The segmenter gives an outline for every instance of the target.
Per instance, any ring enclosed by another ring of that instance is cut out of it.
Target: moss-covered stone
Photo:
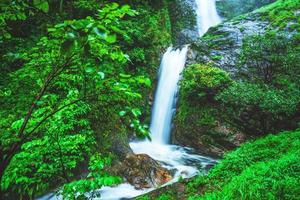
[[[193,65],[188,67],[184,72],[184,78],[181,85],[179,104],[175,118],[175,128],[173,138],[177,143],[184,144],[195,148],[202,153],[214,156],[221,156],[224,152],[237,146],[243,139],[243,135],[239,140],[235,140],[237,136],[238,132],[233,130],[221,117],[221,115],[218,110],[220,109],[218,104],[214,99],[215,95],[232,83],[228,73],[218,68],[202,65]]]
[[[264,20],[268,20],[271,24],[271,28],[275,27],[289,32],[295,32],[293,31],[299,32],[300,30],[299,24],[300,18],[300,1],[298,0],[279,0],[274,3],[269,5],[262,8],[257,11],[262,17]]]

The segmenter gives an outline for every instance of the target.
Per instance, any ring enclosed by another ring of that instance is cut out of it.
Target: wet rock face
[[[127,135],[125,134],[119,134],[119,136],[117,137],[112,137],[111,142],[110,151],[113,152],[117,156],[119,160],[123,160],[125,158],[127,154],[133,153],[129,145],[129,140]]]
[[[172,176],[170,172],[166,169],[162,167],[158,162],[154,160],[146,154],[139,154],[135,155],[130,153],[123,162],[118,164],[114,168],[114,173],[125,178],[127,182],[135,186],[135,188],[139,189],[156,187],[164,184],[171,180]]]
[[[260,17],[256,14],[251,14],[242,19],[231,21],[225,22],[218,26],[212,28],[200,39],[192,45],[191,50],[188,56],[188,64],[199,63],[212,63],[216,66],[219,67],[235,76],[237,70],[237,62],[241,49],[243,43],[243,39],[248,36],[258,34],[263,34],[266,30],[269,24],[266,22],[258,20]]]
[[[247,140],[246,135],[241,132],[234,130],[219,122],[218,122],[216,126],[212,128],[205,127],[196,125],[191,122],[190,125],[193,126],[193,130],[188,129],[181,124],[176,124],[175,129],[173,135],[173,139],[174,143],[181,144],[191,147],[195,149],[202,154],[213,157],[218,158],[222,157],[225,153],[234,149],[238,147]],[[191,119],[195,116],[191,116]]]

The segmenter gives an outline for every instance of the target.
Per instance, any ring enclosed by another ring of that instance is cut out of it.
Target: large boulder
[[[195,128],[191,131],[180,124],[176,124],[175,129],[173,136],[173,142],[179,144],[183,144],[187,146],[191,147],[195,149],[202,154],[205,155],[218,158],[222,157],[225,153],[234,149],[240,146],[247,138],[247,136],[241,132],[230,128],[224,124],[218,122],[216,126],[212,128],[208,128],[204,126],[198,126],[191,122],[189,124]],[[192,119],[194,116],[191,116]]]
[[[136,155],[132,154],[128,154],[124,161],[119,163],[112,168],[112,173],[121,176],[125,178],[127,182],[133,185],[137,189],[150,188],[157,187],[165,183],[169,182],[172,178],[171,172],[161,166],[161,164],[156,161],[149,156],[145,154],[138,154]]]
[[[269,23],[265,21],[259,20],[259,15],[254,13],[234,20],[225,22],[215,27],[210,28],[208,32],[201,38],[191,45],[191,50],[188,56],[188,64],[199,63],[211,63],[216,66],[234,75],[237,71],[237,62],[239,54],[240,53],[244,38],[256,34],[263,34],[269,26]]]

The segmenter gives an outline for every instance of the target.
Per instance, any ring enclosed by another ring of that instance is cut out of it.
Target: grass
[[[210,172],[208,176],[199,176],[188,184],[188,193],[190,200],[199,199],[211,200],[215,199],[230,200],[236,199],[243,200],[258,200],[262,199],[271,200],[284,199],[295,200],[300,199],[300,130],[292,132],[283,132],[278,135],[270,135],[265,138],[252,142],[247,143],[235,151],[226,155],[223,161],[219,164]],[[205,191],[205,194],[199,194],[199,191]]]

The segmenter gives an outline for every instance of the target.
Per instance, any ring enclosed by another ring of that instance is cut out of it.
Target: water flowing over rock
[[[170,7],[170,12],[172,24],[173,36],[173,40],[175,45],[182,45],[192,43],[196,41],[201,36],[211,27],[216,25],[221,22],[221,18],[220,18],[216,9],[216,0],[175,0]]]
[[[181,49],[173,50],[171,46],[164,55],[161,64],[159,76],[159,80],[153,108],[153,112],[152,116],[150,129],[152,140],[157,143],[168,144],[170,139],[171,123],[172,117],[174,113],[176,101],[176,95],[178,86],[177,84],[180,78],[180,75],[184,67],[186,61],[186,57],[188,49],[188,46],[186,46]]]
[[[213,159],[206,157],[197,154],[193,149],[169,144],[171,139],[172,122],[172,118],[175,112],[178,88],[178,83],[185,65],[188,51],[188,45],[176,49],[169,47],[163,56],[159,72],[159,79],[153,107],[150,127],[151,141],[147,139],[143,141],[135,141],[130,143],[130,146],[136,155],[129,154],[124,161],[115,168],[117,174],[122,175],[134,188],[127,188],[129,192],[136,196],[136,189],[141,189],[140,194],[144,193],[145,188],[153,189],[156,187],[177,182],[181,177],[185,178],[189,178],[198,174],[199,170],[203,171],[216,163]],[[191,30],[196,33],[193,39],[197,38],[203,34],[209,27],[217,24],[220,20],[215,9],[215,0],[203,0],[204,2],[198,2],[198,8],[195,0],[191,1],[185,1],[186,5],[194,10],[200,9],[199,13],[193,16],[196,23],[190,23]],[[111,192],[119,190],[122,185],[112,188],[106,188],[101,190],[101,194],[105,194]],[[213,11],[213,15],[210,15],[207,11]]]
[[[216,4],[215,0],[195,0],[196,2],[197,7],[196,11],[197,15],[197,24],[198,34],[201,36],[207,32],[209,28],[218,24],[221,22],[221,19],[218,14],[216,8]]]
[[[123,176],[127,181],[137,189],[151,188],[159,186],[165,184],[173,178],[170,172],[166,169],[162,167],[160,163],[159,163],[153,159],[148,155],[144,154],[139,154],[135,155],[131,154],[126,157],[126,159],[115,167],[116,174]]]

